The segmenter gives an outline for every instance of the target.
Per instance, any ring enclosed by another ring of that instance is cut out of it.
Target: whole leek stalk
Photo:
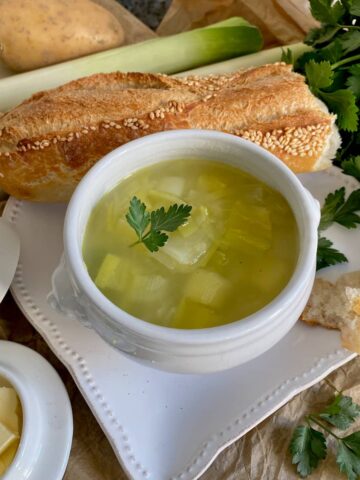
[[[294,61],[304,53],[313,49],[303,43],[297,43],[295,44],[263,50],[260,52],[251,54],[203,67],[182,72],[177,76],[198,75],[223,74],[244,69],[282,61],[281,60],[283,50],[291,49]]]
[[[260,50],[262,46],[262,37],[259,30],[240,17],[234,17],[227,20],[202,28],[167,37],[153,39],[140,43],[113,49],[66,62],[13,76],[0,80],[0,111],[5,111],[11,108],[34,93],[61,85],[78,78],[100,72],[105,73],[117,71],[130,71],[153,72],[172,74],[203,65],[209,64]]]

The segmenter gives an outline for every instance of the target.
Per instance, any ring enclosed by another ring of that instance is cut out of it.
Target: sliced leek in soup
[[[232,166],[203,159],[180,159],[175,161],[163,162],[141,169],[123,180],[100,200],[90,215],[83,242],[83,257],[89,273],[96,285],[108,299],[122,309],[143,320],[167,327],[186,329],[214,327],[241,319],[257,311],[273,300],[287,284],[294,270],[298,254],[298,231],[293,212],[282,195],[254,177]],[[170,233],[166,244],[156,252],[151,252],[142,244],[136,244],[136,234],[125,219],[130,201],[135,196],[140,199],[149,211],[175,204],[187,204],[193,206],[187,223]]]

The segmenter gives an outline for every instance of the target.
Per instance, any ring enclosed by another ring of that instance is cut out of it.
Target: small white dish
[[[54,273],[52,303],[60,312],[82,319],[85,325],[94,329],[112,346],[152,365],[170,371],[184,373],[207,373],[231,368],[257,357],[281,340],[294,325],[305,306],[311,291],[315,275],[318,226],[320,215],[319,204],[305,188],[294,174],[275,156],[251,142],[232,135],[214,131],[198,130],[178,130],[154,134],[131,142],[109,153],[88,172],[77,187],[68,206],[64,227],[64,261]],[[199,158],[227,164],[246,171],[282,193],[292,208],[297,222],[299,234],[299,254],[294,273],[283,291],[265,307],[244,319],[221,326],[206,329],[182,330],[158,326],[134,317],[118,307],[105,297],[90,277],[82,257],[82,242],[89,216],[93,208],[105,193],[117,185],[121,180],[137,170],[149,165],[163,161],[169,162],[179,159]]]
[[[10,286],[18,263],[20,252],[20,240],[18,235],[9,222],[3,218],[0,217],[0,263],[1,267],[0,272],[0,302],[2,301]]]
[[[61,480],[65,472],[71,448],[73,428],[72,410],[67,392],[59,376],[50,364],[42,357],[34,351],[17,343],[5,341],[0,341],[0,376],[17,391],[22,407],[23,418],[22,431],[19,448],[13,461],[2,477],[2,480]]]
[[[45,205],[20,201],[12,198],[8,201],[4,214],[18,232],[22,245],[20,260],[11,289],[13,296],[28,319],[44,338],[72,375],[106,435],[125,471],[132,480],[194,480],[200,477],[221,450],[251,429],[298,393],[315,383],[332,371],[357,355],[341,348],[339,331],[310,327],[298,321],[292,330],[276,345],[258,358],[233,369],[206,375],[189,375],[173,374],[145,366],[109,346],[94,330],[84,327],[81,323],[52,310],[47,301],[52,273],[59,262],[63,251],[62,237],[66,205]],[[331,280],[346,272],[360,269],[360,228],[349,231],[335,224],[325,234],[348,258],[350,262],[322,270],[320,274]],[[303,183],[322,204],[327,194],[342,186],[349,192],[358,187],[357,181],[334,168],[328,171],[300,176]]]

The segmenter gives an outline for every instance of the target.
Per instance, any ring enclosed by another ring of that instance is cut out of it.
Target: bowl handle
[[[80,298],[76,293],[71,282],[67,269],[64,255],[62,255],[60,262],[53,273],[51,279],[52,289],[47,298],[49,305],[56,311],[68,317],[75,318],[79,320],[88,327],[90,325],[87,319],[87,314],[85,306],[82,303]]]

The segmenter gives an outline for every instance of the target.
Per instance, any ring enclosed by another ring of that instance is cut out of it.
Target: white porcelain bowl
[[[73,429],[73,421],[70,401],[65,388],[58,374],[48,362],[36,352],[22,345],[12,342],[0,340],[0,378],[1,384],[13,387],[17,392],[22,408],[22,430],[19,447],[12,463],[1,478],[5,480],[61,480],[65,472],[71,448]]]
[[[228,134],[213,131],[191,130],[181,130],[158,133],[129,143],[111,152],[95,165],[82,180],[74,193],[67,210],[64,228],[64,260],[54,273],[53,278],[52,304],[63,313],[77,317],[86,325],[96,330],[105,340],[118,349],[163,369],[179,372],[201,373],[218,371],[236,366],[262,354],[280,340],[296,322],[308,299],[314,280],[316,261],[317,231],[320,215],[319,204],[302,185],[295,175],[276,157],[253,143]],[[85,228],[92,209],[104,194],[116,186],[119,181],[142,167],[158,162],[194,157],[205,158],[235,166],[255,176],[281,192],[288,201],[295,215],[299,230],[300,244],[298,262],[292,277],[287,286],[272,302],[247,318],[214,328],[194,330],[179,330],[158,326],[139,319],[122,310],[106,298],[91,280],[82,257],[82,244]]]

